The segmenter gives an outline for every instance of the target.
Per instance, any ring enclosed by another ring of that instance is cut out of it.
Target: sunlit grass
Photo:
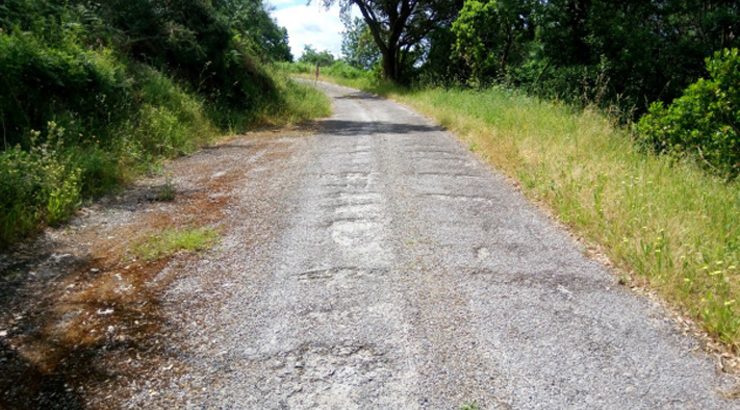
[[[281,93],[280,105],[277,105],[270,110],[269,114],[264,120],[264,122],[275,124],[292,124],[316,118],[324,117],[331,114],[331,105],[327,96],[313,87],[293,81],[282,74],[274,74],[273,76]]]

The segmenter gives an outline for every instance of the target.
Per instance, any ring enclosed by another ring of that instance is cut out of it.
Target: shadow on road
[[[383,98],[376,95],[371,94],[363,92],[355,92],[353,93],[337,97],[334,98],[336,99],[340,99],[340,100],[344,99],[359,100],[382,100]]]
[[[444,131],[443,127],[418,124],[384,122],[376,121],[367,122],[357,121],[335,120],[326,120],[321,122],[322,132],[329,133],[333,135],[344,136],[369,135],[384,134],[382,135],[399,134],[415,134]]]

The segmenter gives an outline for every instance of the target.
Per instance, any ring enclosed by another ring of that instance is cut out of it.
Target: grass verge
[[[595,110],[575,110],[563,104],[545,101],[510,90],[495,88],[480,91],[436,88],[416,90],[403,89],[362,76],[352,78],[329,78],[334,82],[393,98],[429,116],[453,132],[489,163],[519,182],[525,195],[547,206],[578,235],[599,246],[617,267],[702,323],[705,330],[736,352],[740,352],[740,319],[738,308],[740,293],[739,249],[740,245],[740,188],[737,181],[729,182],[707,174],[694,164],[646,153],[637,148],[629,132]]]

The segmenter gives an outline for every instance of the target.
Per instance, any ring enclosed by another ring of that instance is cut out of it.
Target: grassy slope
[[[702,322],[706,330],[737,352],[740,348],[740,320],[737,300],[740,296],[740,277],[738,249],[740,245],[740,190],[737,182],[728,183],[708,175],[692,164],[672,162],[666,158],[647,154],[636,149],[628,132],[594,110],[575,111],[566,106],[529,97],[516,92],[496,88],[480,91],[435,88],[411,91],[360,78],[332,77],[334,81],[394,98],[433,118],[459,136],[470,148],[509,176],[519,181],[526,196],[544,203],[578,234],[599,245],[620,270],[632,273],[633,278],[647,284],[665,298]]]
[[[135,70],[135,99],[142,102],[129,120],[112,124],[104,130],[112,142],[104,143],[93,141],[83,144],[64,143],[74,132],[55,125],[49,128],[46,144],[31,149],[30,154],[15,146],[0,152],[0,206],[5,210],[0,216],[0,249],[7,247],[45,224],[58,224],[66,221],[83,201],[110,191],[143,173],[157,170],[162,160],[191,152],[212,141],[223,132],[233,133],[264,125],[283,125],[328,115],[331,109],[328,98],[313,88],[293,82],[280,72],[275,72],[271,76],[277,88],[279,97],[250,112],[227,112],[229,129],[222,131],[213,119],[220,117],[218,112],[208,112],[207,104],[201,97],[189,92],[158,71],[143,66]]]

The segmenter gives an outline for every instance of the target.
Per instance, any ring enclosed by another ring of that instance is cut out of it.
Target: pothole
[[[306,344],[290,351],[283,352],[268,359],[265,364],[266,371],[260,387],[264,391],[280,392],[286,404],[291,407],[353,408],[363,400],[364,392],[377,390],[388,382],[393,373],[384,354],[371,345],[352,343],[341,343],[336,345],[318,344]]]

